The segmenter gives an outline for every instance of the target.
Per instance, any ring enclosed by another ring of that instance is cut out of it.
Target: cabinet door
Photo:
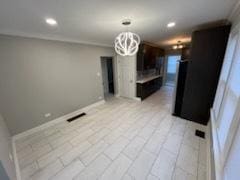
[[[139,50],[137,54],[137,71],[141,71],[145,70],[158,68],[159,63],[156,62],[162,57],[164,57],[164,51],[162,49],[145,44],[140,44],[139,46]]]
[[[150,63],[152,54],[151,48],[152,47],[148,45],[144,45],[144,51],[143,49],[144,55],[144,70],[147,70],[151,68],[150,66],[152,64]]]
[[[140,43],[139,48],[137,55],[137,71],[143,71],[144,69],[144,46],[145,45],[141,44]]]
[[[158,55],[158,48],[154,48],[156,47],[152,48],[151,58],[150,63],[150,67],[151,69],[155,69],[156,67],[156,62]]]

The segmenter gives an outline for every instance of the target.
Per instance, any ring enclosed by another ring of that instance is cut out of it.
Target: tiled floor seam
[[[174,164],[174,167],[171,179],[173,179],[173,177],[174,177],[177,166],[177,162],[180,154],[180,150],[183,144],[183,138],[179,149],[177,155],[176,160]],[[184,132],[184,134],[185,134],[185,133]],[[183,137],[184,139],[184,136]],[[184,171],[185,171],[185,170],[184,169]]]
[[[92,162],[96,160],[98,157],[102,155],[107,157],[111,162],[110,164],[109,162],[109,164],[100,175],[97,179],[100,179],[105,172],[111,165],[113,162],[113,160],[105,154],[104,153],[103,151],[102,153],[97,156]],[[88,166],[85,166],[86,169]],[[90,164],[89,163],[89,165],[90,165]],[[73,177],[73,179],[74,179],[74,178]]]
[[[199,158],[200,154],[198,150],[198,154],[197,167],[197,180],[198,180],[199,176],[199,161],[200,163]],[[198,148],[200,151],[200,142],[199,140]]]
[[[149,171],[150,173],[147,173],[149,174],[145,177],[149,177],[147,176],[151,173],[151,170],[154,164],[157,159],[158,155],[157,155],[144,149],[145,146],[149,141],[153,135],[154,133],[157,129],[155,129],[155,130],[149,138],[150,139],[146,140],[143,138],[137,135],[133,138],[135,138],[138,137],[142,139],[142,140],[146,142],[144,144],[143,146],[139,152],[138,153],[138,154],[132,162],[132,163],[129,167],[125,174],[123,175],[125,176],[127,174],[131,176],[133,178],[131,174],[129,172],[128,174],[130,167],[131,169],[132,165],[134,162],[139,156],[143,150],[147,151],[149,153],[154,154],[152,155],[156,156],[156,158],[151,167]],[[161,152],[159,150],[159,153],[158,154]],[[123,151],[124,156],[125,154]],[[142,130],[144,128],[143,126]],[[122,150],[124,151],[124,149]]]
[[[122,176],[121,180],[127,173],[129,175],[134,179],[128,172],[134,162],[142,151],[147,141],[145,143],[139,152],[135,159],[133,160],[128,156],[124,153],[124,151],[128,145],[132,142],[135,137],[136,139],[137,134],[129,143],[129,144],[125,146],[119,154],[115,159],[117,159],[120,155],[121,154],[122,154],[131,160],[133,162],[131,164],[126,171],[126,173]],[[138,137],[142,139],[144,138]]]
[[[104,150],[108,148],[112,143],[105,142],[104,138],[114,132],[116,130],[111,127],[121,127],[120,132],[120,137],[123,137],[124,132],[128,131],[130,128],[134,127],[134,125],[139,119],[140,122],[136,128],[139,129],[137,134],[133,133],[135,135],[133,138],[129,139],[126,137],[129,141],[129,143],[124,146],[114,160],[108,157],[103,151],[94,159],[91,162],[93,161],[101,155],[104,155],[110,159],[111,161],[110,165],[102,172],[101,177],[113,162],[121,155],[125,156],[132,161],[131,162],[127,170],[123,176],[128,175],[132,175],[128,173],[133,164],[139,156],[143,151],[145,149],[145,151],[155,156],[152,163],[146,178],[151,174],[151,171],[159,155],[163,148],[163,144],[162,146],[159,145],[156,153],[151,152],[150,153],[151,149],[147,150],[146,145],[151,139],[158,129],[159,128],[154,128],[150,136],[149,135],[150,129],[143,133],[143,137],[139,136],[140,132],[145,128],[148,123],[152,121],[153,117],[156,115],[157,111],[154,111],[158,108],[154,107],[154,102],[150,106],[147,101],[143,104],[137,104],[125,103],[121,102],[121,106],[123,107],[123,103],[124,105],[134,107],[130,111],[132,112],[125,116],[124,117],[123,121],[120,121],[122,123],[114,123],[114,121],[118,121],[121,119],[120,113],[113,118],[109,114],[105,116],[104,115],[110,112],[112,105],[116,110],[119,106],[118,102],[114,102],[114,104],[108,104],[108,106],[104,107],[107,110],[103,113],[99,113],[105,117],[100,120],[98,119],[93,123],[92,119],[99,117],[93,112],[94,118],[90,118],[90,122],[86,123],[87,121],[86,119],[85,122],[78,124],[80,129],[85,126],[88,128],[92,128],[94,125],[94,133],[90,137],[94,135],[102,129],[105,128],[109,129],[109,132],[105,136],[101,137],[99,141],[103,141],[106,143],[106,147]],[[138,152],[138,153],[131,157],[128,156],[124,151],[128,145],[132,143],[135,138],[139,138],[143,140],[144,144]],[[177,156],[174,164],[173,171],[171,175],[173,176],[175,171],[177,167],[176,164],[179,158],[181,148],[183,145],[183,138],[180,145],[180,147],[177,152]],[[140,109],[143,109],[147,107],[146,113],[142,113],[139,117],[136,112]],[[101,125],[99,124],[103,120],[104,126],[98,130],[97,124]],[[198,150],[198,154],[197,161],[197,169],[199,166],[199,162],[200,155]],[[149,115],[152,114],[150,118],[146,121],[142,118]],[[164,142],[162,144],[166,143],[166,138],[170,131],[169,130],[164,138]],[[68,139],[67,142],[71,144],[72,148],[76,147]],[[60,123],[60,127],[65,127],[68,133],[67,125],[62,126]],[[169,112],[168,112],[160,119],[165,119],[165,118]],[[156,127],[159,127],[163,120],[161,120]],[[81,153],[83,153],[88,151],[91,147],[90,147]],[[99,108],[98,112],[100,112],[104,108]],[[61,164],[64,164],[58,156],[57,159],[60,159]],[[156,124],[158,120],[154,120],[154,124]],[[82,163],[80,156],[77,157]],[[165,107],[159,105],[159,109],[160,108]],[[166,110],[161,111],[163,112],[168,111],[166,107]],[[174,124],[172,122],[170,130]],[[121,108],[121,111],[124,111],[124,108]],[[147,114],[148,111],[153,113]],[[83,163],[86,169],[87,166]],[[125,107],[126,111],[129,109]],[[124,126],[125,122],[128,124]],[[80,131],[74,130],[78,133]],[[198,144],[198,148],[199,149],[200,144]],[[150,101],[154,100],[153,97]],[[198,168],[197,175],[199,174]],[[40,168],[38,166],[38,171]],[[158,176],[152,175],[156,177]],[[45,154],[41,155],[44,156]],[[143,119],[143,121],[140,120]]]
[[[183,144],[184,142],[184,138],[187,131],[184,132],[186,133],[184,133],[182,141],[178,152],[177,158],[175,164],[174,171],[172,175],[173,176],[177,166],[177,162],[179,157],[181,147],[185,144]],[[185,169],[184,172],[186,172]],[[187,128],[187,123],[186,126]],[[199,145],[200,147],[200,144]],[[199,154],[198,155],[199,157]],[[182,168],[181,167],[181,169],[182,169]],[[188,173],[188,172],[187,171],[187,173]],[[173,178],[173,177],[172,176],[172,178]]]

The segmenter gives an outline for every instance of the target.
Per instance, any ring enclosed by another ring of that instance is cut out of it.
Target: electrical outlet
[[[99,73],[98,71],[97,76],[100,77],[101,75],[100,71]]]
[[[99,96],[98,99],[102,99],[102,96]]]
[[[47,113],[43,116],[45,116],[45,118],[47,118],[51,116],[51,113]]]

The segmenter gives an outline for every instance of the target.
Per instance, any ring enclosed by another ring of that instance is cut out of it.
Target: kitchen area
[[[159,90],[163,83],[164,67],[164,62],[165,54],[164,50],[159,47],[156,45],[150,43],[144,42],[140,44],[138,53],[137,54],[137,66],[136,64],[137,70],[137,78],[136,83],[137,93],[137,97],[143,100],[148,97],[155,92]]]
[[[164,50],[154,44],[144,43],[140,44],[136,59],[137,75],[136,81],[137,97],[143,100],[159,90],[163,86],[170,86],[167,82],[168,74],[170,75],[171,85],[174,89],[172,99],[172,114],[179,117],[205,125],[208,123],[210,115],[210,111],[212,107],[223,62],[231,25],[223,23],[223,24],[213,25],[209,27],[200,28],[192,33],[192,40],[190,45],[185,45],[178,49],[172,49],[172,54],[169,53],[169,50]],[[176,69],[168,72],[168,66],[169,64]],[[171,57],[178,57],[174,59],[175,63],[168,63]]]

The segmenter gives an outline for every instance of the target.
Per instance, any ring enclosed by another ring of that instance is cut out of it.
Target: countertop
[[[150,81],[160,77],[162,77],[162,75],[154,75],[152,76],[146,77],[136,81],[136,83],[143,84]]]

